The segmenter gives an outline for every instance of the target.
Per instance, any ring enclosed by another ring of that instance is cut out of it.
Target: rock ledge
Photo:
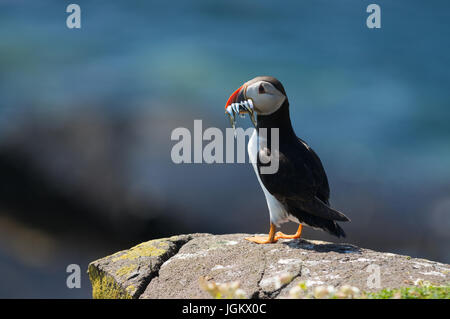
[[[336,287],[350,285],[358,288],[362,291],[375,291],[386,288],[395,288],[411,286],[418,280],[428,281],[434,285],[449,285],[450,265],[416,258],[364,249],[348,244],[335,244],[326,242],[309,240],[279,240],[277,244],[259,245],[243,240],[248,234],[215,235],[207,234],[189,234],[149,241],[90,263],[88,270],[93,289],[93,298],[211,298],[210,294],[201,288],[199,281],[202,277],[220,283],[239,281],[240,287],[248,298],[289,298],[289,291],[301,281],[309,287],[329,285]]]

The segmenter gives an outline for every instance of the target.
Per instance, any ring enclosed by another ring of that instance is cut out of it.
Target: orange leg
[[[302,226],[300,223],[297,232],[293,235],[287,235],[281,232],[277,232],[275,238],[278,239],[282,238],[285,239],[291,239],[300,238],[301,236],[302,230]]]
[[[268,237],[257,236],[251,237],[246,237],[245,239],[252,242],[260,244],[264,244],[273,243],[277,242],[278,238],[275,237],[275,231],[276,229],[274,224],[272,223],[270,223],[270,229]]]

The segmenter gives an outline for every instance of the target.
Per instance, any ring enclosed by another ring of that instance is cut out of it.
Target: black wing
[[[329,205],[330,190],[329,187],[328,179],[320,159],[313,149],[308,146],[306,142],[305,142],[299,138],[298,139],[309,152],[308,156],[306,156],[308,161],[307,165],[312,171],[314,179],[317,185],[316,193],[315,195],[321,200],[328,205]]]
[[[317,154],[301,139],[297,139],[294,143],[289,143],[289,145],[280,144],[279,159],[279,166],[278,171],[274,174],[261,174],[260,168],[258,171],[260,178],[267,190],[285,206],[288,212],[297,218],[301,222],[311,226],[324,229],[337,236],[345,236],[343,230],[337,225],[336,221],[348,221],[349,219],[343,214],[329,207],[329,197],[330,193],[328,181],[324,168]],[[260,162],[258,157],[258,168],[264,165]],[[260,150],[269,153],[268,149]]]

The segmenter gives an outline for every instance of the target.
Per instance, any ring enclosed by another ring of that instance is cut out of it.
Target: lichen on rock
[[[93,298],[103,299],[120,298],[137,298],[142,292],[148,283],[157,273],[161,265],[169,258],[175,254],[181,246],[193,237],[190,235],[181,235],[168,238],[152,240],[139,244],[127,250],[121,251],[114,254],[95,261],[89,264],[88,271],[92,286],[92,294]]]
[[[92,294],[93,298],[98,299],[131,299],[131,295],[132,291],[124,290],[116,280],[105,272],[96,267],[91,263],[88,270],[90,279],[92,286]]]
[[[154,257],[159,256],[167,252],[170,247],[168,240],[176,240],[177,236],[167,239],[161,239],[148,241],[135,246],[128,250],[122,252],[112,259],[113,262],[116,262],[120,260],[128,260],[132,261],[138,258],[147,257]]]
[[[210,293],[219,291],[222,297],[227,296],[224,291],[239,284],[239,297],[244,295],[250,298],[292,298],[292,292],[303,293],[302,287],[318,296],[322,296],[325,288],[333,287],[333,296],[341,296],[352,287],[350,297],[357,297],[356,290],[369,294],[386,289],[400,289],[404,287],[414,287],[418,280],[425,280],[435,286],[448,286],[450,265],[426,260],[361,248],[348,244],[339,244],[309,240],[279,240],[276,244],[258,245],[245,240],[248,234],[213,235],[207,234],[194,234],[177,236],[149,241],[93,262],[89,266],[89,273],[93,287],[93,298],[207,298],[216,297],[217,293]],[[380,277],[375,286],[368,281],[374,269],[378,269]]]

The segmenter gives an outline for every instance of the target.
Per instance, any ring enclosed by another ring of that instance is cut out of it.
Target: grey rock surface
[[[386,288],[396,288],[414,285],[415,281],[420,279],[428,281],[435,285],[444,285],[449,283],[450,265],[422,259],[365,249],[348,244],[339,244],[301,239],[281,240],[274,244],[260,245],[249,242],[244,239],[249,234],[211,235],[206,233],[176,236],[140,244],[149,247],[158,247],[145,250],[145,256],[139,256],[139,245],[127,251],[120,252],[91,263],[89,269],[95,298],[211,298],[210,294],[200,287],[200,278],[217,283],[238,282],[248,298],[284,298],[289,296],[290,289],[301,282],[310,287],[331,285],[338,288],[344,285],[350,285],[358,288],[362,291],[375,291]],[[108,280],[99,280],[99,270]]]

